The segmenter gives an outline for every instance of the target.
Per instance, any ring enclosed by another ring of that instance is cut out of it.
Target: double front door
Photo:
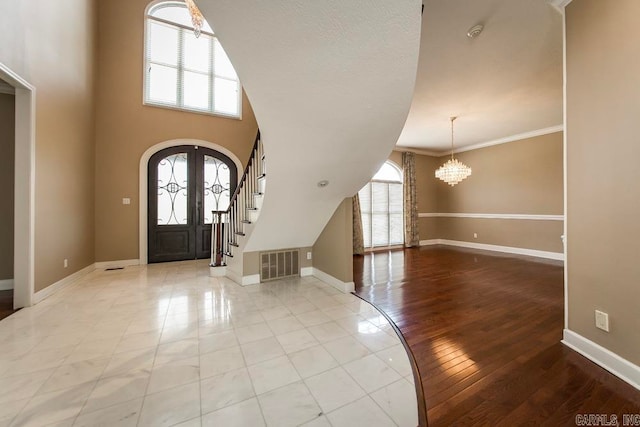
[[[211,233],[213,218],[213,211],[226,211],[237,183],[237,170],[234,162],[223,154],[211,149],[195,146],[176,146],[160,151],[152,156],[148,164],[148,259],[149,263],[208,258],[211,252]]]

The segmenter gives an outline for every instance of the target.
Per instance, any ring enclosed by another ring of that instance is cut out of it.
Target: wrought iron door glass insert
[[[212,211],[226,211],[229,206],[231,191],[231,179],[229,166],[221,160],[211,156],[204,155],[204,191],[205,207],[204,211],[205,219],[204,224],[211,224],[213,221]]]
[[[158,183],[157,216],[157,221],[158,225],[188,225],[188,158],[187,153],[177,153],[166,157],[159,162],[157,168]]]

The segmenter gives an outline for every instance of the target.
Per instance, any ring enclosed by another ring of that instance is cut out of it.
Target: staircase
[[[241,178],[231,198],[227,211],[214,211],[213,214],[210,273],[213,276],[226,276],[242,285],[258,283],[243,277],[243,250],[259,216],[265,191],[266,182],[265,156],[259,130],[258,131],[249,160]]]
[[[391,152],[403,128],[412,100],[420,46],[421,0],[329,0],[304,2],[287,0],[197,0],[198,5],[215,32],[236,70],[258,121],[261,134],[249,177],[237,202],[222,221],[232,230],[215,261],[224,267],[228,276],[242,283],[243,254],[283,249],[312,247],[340,203],[357,192],[375,173]],[[269,188],[264,196],[254,194],[264,192],[263,152],[268,156]],[[327,180],[327,186],[318,185]]]

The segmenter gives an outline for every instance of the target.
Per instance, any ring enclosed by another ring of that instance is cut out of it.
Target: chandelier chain
[[[451,157],[453,161],[454,149],[454,122],[457,117],[454,116],[450,118],[451,126]]]

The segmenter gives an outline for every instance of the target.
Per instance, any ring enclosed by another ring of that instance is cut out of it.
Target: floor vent
[[[299,275],[299,253],[298,248],[294,250],[288,250],[268,252],[261,253],[261,281],[266,281]]]

